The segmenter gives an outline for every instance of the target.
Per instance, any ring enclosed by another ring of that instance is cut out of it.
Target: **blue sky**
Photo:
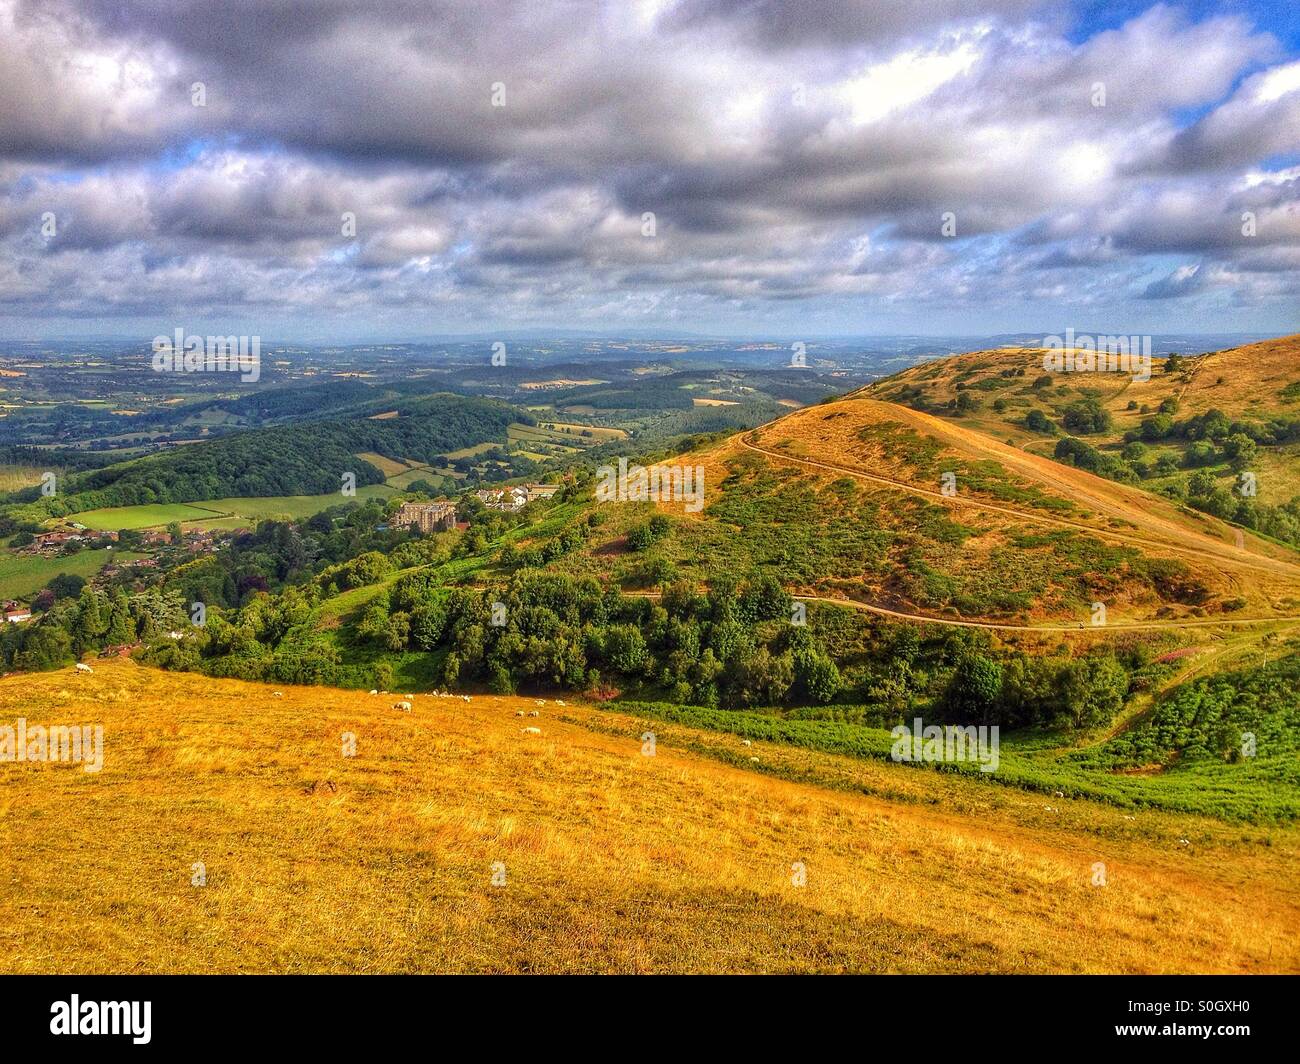
[[[1300,332],[1300,17],[1293,3],[1040,3],[1035,0],[904,0],[888,5],[832,0],[813,5],[761,0],[540,0],[412,5],[402,0],[235,0],[219,5],[161,0],[0,0],[0,337],[150,336],[176,328],[330,342],[528,329],[656,330],[756,336],[1058,332]]]

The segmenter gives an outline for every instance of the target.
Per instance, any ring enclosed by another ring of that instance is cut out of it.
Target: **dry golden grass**
[[[1041,799],[997,786],[757,744],[741,756],[808,769],[886,798],[782,780],[715,760],[734,738],[664,727],[655,757],[641,756],[637,722],[600,710],[477,695],[471,702],[417,695],[410,715],[390,708],[396,698],[317,688],[282,688],[151,671],[125,661],[98,663],[92,676],[64,672],[0,679],[0,722],[103,723],[106,766],[96,775],[70,765],[0,764],[0,955],[8,972],[777,971],[1239,971],[1300,971],[1300,893],[1294,830],[1262,832],[1151,813],[1129,823],[1114,810],[1075,801],[1046,812]],[[1107,863],[1108,886],[1089,885],[1097,861]],[[207,886],[191,886],[193,863],[206,865]],[[344,732],[356,735],[356,757],[341,756]],[[791,883],[793,863],[806,865],[806,886]],[[505,886],[491,884],[496,863],[504,866]]]

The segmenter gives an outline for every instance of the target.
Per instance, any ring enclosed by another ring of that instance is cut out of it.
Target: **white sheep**
[[[469,703],[471,701],[471,697],[467,695],[462,695],[462,699],[465,703]]]
[[[282,692],[278,691],[273,692],[273,697],[278,698],[282,698],[283,696]]]
[[[1185,838],[1180,838],[1178,841],[1181,845],[1188,846],[1190,845],[1190,841]]]
[[[528,717],[537,717],[540,715],[538,710],[533,710],[528,713]]]
[[[378,694],[378,690],[373,689],[369,691],[369,695],[374,696]]]
[[[393,708],[405,712],[410,712],[412,708],[412,704],[408,701],[400,701],[394,704]]]
[[[759,763],[760,759],[756,756],[751,756],[749,760],[753,763]]]
[[[557,705],[562,707],[566,706],[566,702],[562,700],[557,699],[556,702]]]
[[[541,729],[536,727],[526,727],[521,730],[523,734],[536,735],[541,735]]]
[[[1043,805],[1042,808],[1047,811],[1055,813],[1057,810],[1053,806],[1047,805]]]
[[[1055,798],[1064,798],[1064,792],[1057,790],[1052,792]]]
[[[752,745],[751,741],[747,739],[743,739],[741,742],[742,746],[748,747]]]
[[[1130,815],[1123,815],[1123,819],[1130,821],[1135,821],[1137,817]]]
[[[86,673],[93,673],[92,667],[84,663],[75,663],[75,671]]]
[[[518,717],[523,717],[527,714],[522,710],[517,710],[515,714],[517,718]]]

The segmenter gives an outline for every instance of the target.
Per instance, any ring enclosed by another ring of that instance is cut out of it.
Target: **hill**
[[[437,395],[397,402],[380,417],[371,412],[346,418],[315,420],[252,430],[66,477],[57,496],[44,500],[36,489],[14,494],[14,501],[27,504],[22,516],[61,516],[86,510],[160,503],[180,503],[236,497],[305,496],[340,492],[343,474],[353,474],[356,486],[384,483],[386,473],[358,455],[370,453],[387,458],[428,463],[450,451],[490,441],[505,441],[507,427],[515,422],[535,423],[531,415],[498,401],[450,395]]]
[[[389,699],[324,688],[284,688],[149,670],[112,660],[87,677],[69,670],[0,680],[0,720],[104,725],[104,765],[98,774],[67,764],[1,764],[0,935],[9,972],[460,971],[1255,972],[1300,970],[1300,902],[1295,829],[1256,830],[1149,811],[1132,818],[1083,800],[1055,801],[937,773],[736,739],[679,725],[656,724],[655,756],[641,754],[647,721],[606,709],[506,697],[415,698],[411,714],[395,712]],[[347,734],[355,736],[355,757],[342,756]]]
[[[1045,349],[1009,349],[961,355],[916,367],[864,388],[860,394],[935,414],[1020,448],[1136,485],[1293,545],[1300,545],[1300,334],[1191,357],[1154,358],[1149,381],[1141,372],[1072,372],[1044,368]]]

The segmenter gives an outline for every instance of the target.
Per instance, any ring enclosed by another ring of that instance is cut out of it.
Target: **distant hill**
[[[37,488],[13,495],[29,515],[60,516],[90,509],[157,503],[197,501],[235,496],[316,495],[340,491],[343,473],[354,473],[357,486],[384,482],[384,472],[357,456],[363,452],[426,463],[449,451],[504,439],[508,425],[515,422],[536,423],[530,414],[496,400],[447,395],[437,395],[386,404],[382,417],[364,414],[255,429],[66,477],[57,496],[43,500]]]

